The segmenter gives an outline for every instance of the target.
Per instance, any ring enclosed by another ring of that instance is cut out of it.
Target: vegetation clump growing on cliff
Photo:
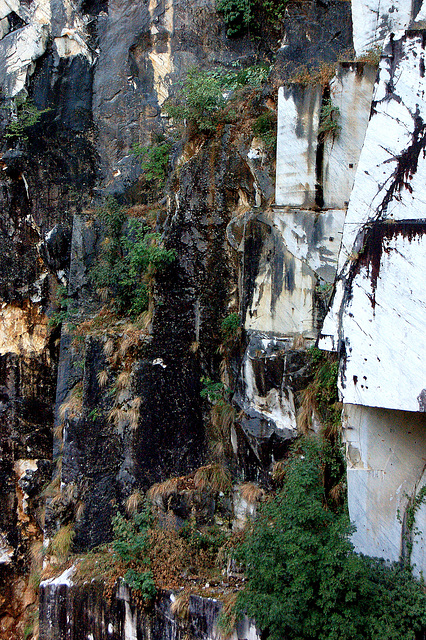
[[[341,126],[339,122],[340,118],[340,111],[337,105],[333,104],[330,97],[323,101],[321,109],[318,133],[323,140],[328,136],[335,137],[341,131]]]
[[[12,140],[27,142],[29,138],[29,130],[39,122],[43,114],[48,113],[51,109],[38,110],[30,99],[17,98],[14,103],[14,111],[11,121],[7,127],[5,134],[5,137]]]
[[[352,531],[345,507],[335,503],[323,480],[330,462],[329,446],[315,440],[303,440],[296,444],[284,468],[282,487],[273,498],[259,507],[258,515],[239,551],[238,557],[245,565],[247,585],[237,598],[236,609],[254,618],[269,640],[374,640],[414,640],[426,631],[426,596],[422,583],[415,580],[408,569],[376,559],[355,554],[349,537]]]
[[[164,247],[160,234],[153,232],[144,220],[138,219],[128,221],[125,210],[111,197],[104,208],[100,208],[99,215],[107,230],[107,236],[103,243],[99,257],[91,269],[91,277],[98,290],[106,297],[111,295],[114,299],[117,312],[136,317],[148,308],[155,273],[162,270],[174,260],[175,254],[173,250]]]
[[[250,32],[255,27],[259,25],[262,18],[273,26],[283,19],[288,0],[218,0],[217,5],[218,11],[222,13],[227,27],[227,34],[229,37],[243,35]]]
[[[118,513],[112,520],[114,536],[113,550],[119,560],[123,562],[127,570],[124,576],[124,581],[141,596],[144,601],[148,602],[155,598],[156,590],[152,572],[150,568],[150,562],[148,553],[149,541],[149,529],[152,524],[150,508],[146,506],[141,512],[133,514],[132,520],[127,519]]]
[[[172,118],[178,123],[191,124],[198,132],[210,133],[216,131],[219,122],[231,122],[235,120],[235,112],[233,108],[233,101],[239,90],[245,87],[260,87],[266,80],[269,74],[269,66],[260,64],[242,68],[236,68],[231,70],[219,69],[204,71],[194,67],[190,69],[179,93],[179,100],[170,100],[165,105],[165,110],[168,116]]]
[[[138,144],[134,144],[132,149],[134,154],[141,159],[141,169],[146,180],[152,184],[153,182],[158,190],[163,188],[166,178],[169,158],[172,147],[171,142],[160,138],[157,142],[150,146],[143,146]]]

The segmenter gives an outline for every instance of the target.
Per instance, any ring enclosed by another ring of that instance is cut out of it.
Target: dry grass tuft
[[[237,613],[237,604],[238,592],[237,592],[226,595],[224,599],[223,604],[218,621],[218,627],[221,635],[226,639],[231,637],[235,631],[238,620]]]
[[[78,523],[82,518],[84,514],[85,506],[84,502],[83,501],[79,501],[76,511],[75,518]]]
[[[127,498],[126,503],[126,510],[129,516],[130,516],[137,512],[139,507],[143,501],[143,494],[138,490],[136,490]]]
[[[193,341],[190,346],[189,348],[192,353],[196,353],[198,351],[199,347],[199,342],[197,341]]]
[[[297,427],[299,432],[307,436],[312,429],[312,423],[317,404],[317,387],[314,383],[310,383],[301,393],[301,405],[297,417]]]
[[[189,620],[190,608],[189,609],[190,602],[190,596],[191,594],[189,590],[184,590],[176,596],[176,597],[170,608],[171,613],[175,616],[182,620]]]
[[[55,426],[55,427],[53,431],[53,435],[56,440],[62,440],[63,437],[64,423],[62,422]]]
[[[224,493],[228,492],[232,486],[232,482],[230,473],[223,464],[214,462],[199,468],[195,473],[194,478],[194,482],[197,489],[201,491],[223,492]]]
[[[109,423],[114,424],[119,427],[120,422],[125,422],[128,418],[128,414],[123,408],[118,406],[114,406],[108,413],[107,419]]]
[[[114,341],[112,338],[108,338],[105,343],[103,349],[104,353],[106,357],[109,357],[113,354],[114,350]]]
[[[306,345],[306,341],[304,336],[299,334],[299,335],[294,336],[293,340],[292,349],[305,349]]]
[[[129,390],[131,385],[131,377],[132,375],[130,371],[122,371],[118,376],[116,380],[115,386],[117,390],[118,391],[125,390]]]
[[[231,428],[234,423],[236,416],[235,408],[229,402],[218,402],[211,408],[210,415],[210,422],[208,428],[208,436],[210,443],[210,447],[213,458],[220,461],[227,457],[232,456],[231,433]]]
[[[167,498],[172,494],[177,492],[178,488],[178,478],[170,478],[162,482],[154,484],[147,492],[147,497],[153,501],[157,498],[163,499]]]
[[[341,434],[342,430],[341,424],[341,420],[337,421],[331,421],[322,426],[321,430],[321,434],[326,441],[335,442]],[[341,415],[343,408],[343,404],[340,402],[335,402],[331,407],[337,415]]]
[[[346,495],[347,486],[346,485],[346,478],[342,478],[339,483],[334,486],[329,492],[329,498],[335,506],[342,504]]]
[[[48,550],[50,554],[56,556],[60,562],[64,562],[68,558],[72,544],[75,533],[72,523],[67,525],[63,526],[62,525],[53,538],[49,546]]]
[[[107,385],[108,379],[108,373],[106,370],[102,370],[98,372],[97,376],[97,380],[100,387],[103,388]]]
[[[99,296],[101,301],[105,303],[109,298],[110,297],[112,292],[111,291],[108,287],[104,287],[102,288],[98,288],[96,291],[96,292]]]
[[[287,460],[283,459],[274,463],[272,471],[272,478],[274,482],[280,486],[283,484],[286,474]]]
[[[257,485],[256,484],[247,482],[242,484],[238,486],[238,490],[242,499],[249,503],[255,503],[259,501],[263,498],[265,494],[264,490]]]
[[[317,69],[309,69],[305,66],[299,67],[295,73],[289,78],[288,83],[300,84],[304,86],[312,86],[319,85],[324,87],[330,83],[336,72],[336,65],[333,63],[324,63],[323,61]]]
[[[81,413],[82,409],[82,383],[80,382],[74,386],[69,393],[66,401],[60,405],[59,410],[59,416],[62,421],[66,418],[72,418],[76,416]]]

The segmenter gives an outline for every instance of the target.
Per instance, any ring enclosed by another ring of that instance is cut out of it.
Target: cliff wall
[[[62,568],[54,546],[58,533],[72,530],[73,551],[82,553],[112,539],[111,517],[130,500],[172,477],[186,486],[157,499],[156,506],[179,527],[195,513],[201,523],[226,522],[235,529],[254,512],[256,501],[244,500],[236,489],[225,506],[218,491],[195,508],[187,493],[195,470],[221,464],[226,466],[234,482],[254,482],[271,489],[271,464],[285,456],[292,441],[302,430],[319,431],[321,421],[313,405],[303,427],[304,394],[314,376],[311,345],[338,354],[350,517],[358,529],[352,538],[358,551],[392,560],[410,556],[417,572],[424,570],[423,505],[425,381],[423,316],[425,306],[422,195],[425,137],[423,117],[424,54],[423,9],[415,2],[287,2],[283,16],[262,15],[256,24],[231,37],[214,0],[79,0],[0,0],[0,58],[2,155],[0,313],[0,490],[0,632],[5,640],[37,636],[37,571],[44,565],[40,605],[40,638],[179,638],[189,631],[170,615],[170,595],[165,595],[152,619],[144,616],[122,584],[109,603],[100,586],[79,586]],[[174,258],[165,268],[147,275],[149,298],[143,317],[130,313],[131,291],[118,314],[114,291],[101,288],[92,274],[112,237],[103,210],[117,205],[127,212],[120,228],[123,261],[137,242],[131,220],[143,220]],[[204,80],[251,69],[242,82],[222,90],[223,114],[209,129],[170,117],[169,107],[183,100],[186,78],[196,66]],[[220,604],[193,595],[190,606],[190,632],[197,638],[218,637],[215,623]],[[168,144],[162,180],[147,174],[147,150]],[[216,383],[228,416],[215,421],[211,384]],[[258,637],[253,622],[246,621],[235,637]],[[230,338],[222,322],[233,315],[239,320]],[[407,517],[415,503],[415,521],[407,530]],[[45,577],[56,570],[62,577]]]

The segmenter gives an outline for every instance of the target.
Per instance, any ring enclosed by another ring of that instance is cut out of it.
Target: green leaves
[[[204,71],[194,68],[190,69],[179,93],[179,101],[168,101],[165,105],[165,112],[177,122],[189,122],[202,132],[214,132],[221,121],[234,121],[236,112],[226,108],[229,100],[229,94],[245,86],[260,87],[269,75],[269,67],[265,65],[253,65],[248,67],[234,70],[217,69],[210,71]]]
[[[163,187],[167,174],[167,170],[169,158],[172,147],[172,143],[162,140],[151,146],[143,146],[136,144],[133,145],[133,153],[142,159],[141,168],[145,178],[149,182],[155,182],[158,188]]]
[[[29,138],[29,130],[38,123],[42,115],[52,110],[50,109],[39,110],[30,100],[17,98],[15,102],[16,111],[6,130],[5,135],[6,138],[18,140],[26,142]]]
[[[148,531],[149,527],[152,523],[150,508],[146,505],[142,512],[134,514],[132,520],[127,520],[119,512],[112,520],[114,536],[113,545],[113,550],[117,557],[127,565],[131,565],[124,575],[125,582],[133,589],[137,590],[145,600],[152,600],[156,594],[156,590],[152,573],[149,567],[148,546]]]
[[[229,37],[241,35],[250,30],[260,26],[263,21],[273,25],[284,18],[285,10],[287,4],[287,0],[218,0],[217,5],[218,11],[223,14],[224,20],[227,26],[227,34]]]
[[[261,506],[251,532],[239,550],[240,558],[246,565],[247,586],[239,598],[238,608],[254,618],[269,640],[394,640],[398,639],[415,640],[426,631],[426,596],[422,584],[415,580],[408,569],[373,558],[369,558],[355,554],[349,537],[352,530],[345,510],[332,511],[327,505],[327,494],[322,482],[324,469],[330,454],[318,441],[302,441],[293,451],[287,463],[283,487],[271,501]]]
[[[156,273],[166,268],[175,258],[174,250],[164,248],[160,234],[153,232],[143,219],[128,220],[124,209],[113,200],[100,210],[99,215],[107,230],[108,235],[103,244],[98,258],[91,269],[91,278],[98,289],[107,290],[114,298],[118,312],[128,314],[135,317],[147,309],[154,277]]]

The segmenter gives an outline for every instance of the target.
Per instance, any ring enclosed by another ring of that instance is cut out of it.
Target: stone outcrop
[[[425,8],[417,3],[365,0],[289,3],[281,25],[263,25],[259,40],[248,35],[230,39],[214,0],[78,0],[0,0],[0,84],[2,88],[2,189],[0,195],[0,437],[0,635],[6,640],[23,637],[25,613],[35,609],[35,592],[28,581],[29,552],[44,540],[46,547],[60,527],[74,526],[74,551],[84,551],[112,538],[111,517],[132,495],[172,476],[188,477],[210,456],[212,418],[201,380],[220,381],[234,420],[226,444],[234,477],[270,485],[271,463],[284,456],[298,432],[303,392],[313,379],[310,345],[339,353],[339,388],[343,405],[343,431],[347,454],[349,512],[357,530],[352,539],[358,551],[392,560],[410,556],[418,572],[425,568],[424,433],[426,408],[424,259],[425,216],[422,211],[425,166],[424,47]],[[175,594],[164,594],[151,617],[144,615],[123,583],[108,602],[101,584],[73,584],[73,569],[41,583],[40,639],[173,638],[217,638],[218,602],[192,595],[185,624],[169,612]],[[147,217],[175,260],[156,278],[144,324],[107,315],[90,272],[106,240],[97,207],[111,194],[135,217]],[[177,96],[190,68],[231,70],[270,60],[277,55],[263,86],[244,88],[233,112],[236,91],[226,92],[228,114],[213,133],[180,129],[166,115],[167,100]],[[164,192],[146,178],[134,145],[151,145],[164,138],[171,143]],[[225,506],[236,530],[256,509],[234,490],[234,503]],[[277,121],[277,150],[254,130],[260,115]],[[12,134],[26,104],[35,106],[39,114],[21,137]],[[220,322],[232,312],[242,320],[232,340],[224,338]],[[233,640],[261,637],[252,621],[244,620]],[[175,496],[185,514],[175,515],[179,527],[189,516],[190,506]],[[408,516],[415,505],[414,525],[407,529]],[[210,521],[218,515],[210,496]]]

